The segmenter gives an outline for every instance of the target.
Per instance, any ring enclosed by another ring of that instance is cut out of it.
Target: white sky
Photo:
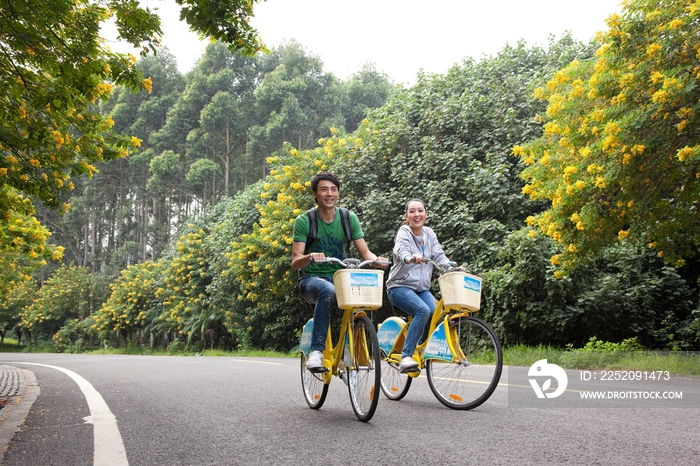
[[[252,23],[258,30],[268,48],[273,48],[286,39],[296,39],[311,53],[319,55],[324,63],[324,70],[345,79],[369,61],[398,83],[413,84],[418,70],[443,74],[454,64],[468,56],[476,59],[495,54],[507,44],[515,45],[521,37],[530,45],[546,46],[549,33],[559,36],[568,29],[577,40],[587,41],[598,31],[607,29],[605,20],[610,14],[621,11],[620,0],[351,0],[267,0],[256,5]],[[208,42],[199,40],[179,18],[179,6],[172,0],[141,0],[142,4],[159,9],[163,22],[163,42],[177,58],[179,68],[182,73],[189,71],[201,56]]]

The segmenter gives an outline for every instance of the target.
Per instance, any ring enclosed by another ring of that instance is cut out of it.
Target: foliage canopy
[[[681,266],[687,257],[694,255],[700,242],[700,224],[697,207],[700,201],[700,71],[697,61],[700,56],[700,6],[695,2],[676,0],[661,3],[651,0],[636,0],[625,4],[621,15],[614,14],[607,21],[610,30],[598,36],[599,47],[595,60],[574,62],[556,74],[546,86],[537,90],[537,96],[548,101],[543,137],[513,149],[528,166],[521,175],[528,182],[523,191],[535,199],[551,200],[551,208],[528,219],[528,223],[563,245],[564,253],[552,257],[552,263],[571,266],[617,242],[632,241],[644,244],[672,263]]]

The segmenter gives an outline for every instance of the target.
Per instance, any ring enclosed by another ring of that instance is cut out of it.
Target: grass
[[[504,349],[504,364],[514,366],[529,366],[538,360],[545,359],[550,363],[556,364],[566,369],[597,369],[620,370],[667,371],[674,374],[700,376],[700,353],[694,352],[667,352],[641,350],[635,351],[598,350],[585,348],[579,349],[564,349],[548,346],[528,347],[520,345]]]
[[[287,353],[269,350],[243,349],[232,351],[213,349],[201,350],[180,346],[175,349],[166,350],[161,348],[155,349],[130,344],[125,347],[115,348],[110,346],[106,347],[84,347],[77,351],[81,354],[111,354],[124,355],[189,356],[234,357],[261,357],[284,358],[296,357],[298,352],[292,351]],[[75,353],[75,348],[69,347],[61,351],[54,345],[41,342],[37,345],[18,345],[16,340],[6,338],[4,343],[0,343],[0,352],[13,353]]]
[[[667,371],[674,374],[700,376],[700,352],[667,352],[642,350],[626,351],[624,346],[602,346],[598,344],[590,344],[580,349],[563,348],[541,345],[534,347],[520,345],[504,348],[504,365],[529,367],[535,362],[542,359],[566,369],[592,369],[659,371]],[[297,351],[283,352],[268,350],[242,349],[234,351],[189,349],[182,345],[169,350],[145,348],[130,344],[122,348],[105,347],[81,348],[80,354],[101,354],[173,356],[247,357],[292,358],[297,356]],[[56,347],[50,344],[28,345],[18,345],[16,340],[6,338],[4,343],[0,343],[0,352],[45,353],[59,353]],[[67,352],[73,352],[73,348],[66,348]]]

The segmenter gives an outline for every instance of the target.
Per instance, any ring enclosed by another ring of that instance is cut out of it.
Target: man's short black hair
[[[330,181],[340,190],[340,182],[338,178],[334,173],[326,171],[317,173],[312,179],[311,186],[312,192],[316,192],[318,183],[322,180]]]

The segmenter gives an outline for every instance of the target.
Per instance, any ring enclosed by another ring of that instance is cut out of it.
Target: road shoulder
[[[30,410],[40,393],[40,389],[34,373],[28,370],[6,365],[0,365],[0,402],[2,406],[0,410],[0,465],[3,461],[4,455],[11,440],[24,422]]]

